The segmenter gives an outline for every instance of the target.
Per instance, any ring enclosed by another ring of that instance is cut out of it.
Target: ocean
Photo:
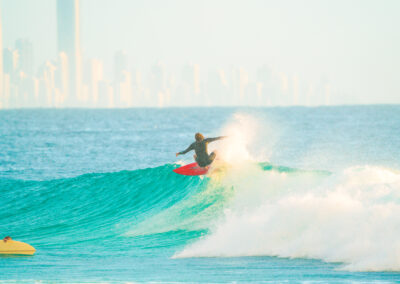
[[[229,282],[330,283],[387,283],[400,282],[400,105],[372,105],[368,106],[242,108],[189,108],[96,110],[92,109],[32,109],[0,111],[0,238],[7,236],[30,244],[37,249],[34,256],[0,255],[0,283],[69,283],[184,282],[223,283]],[[175,158],[175,153],[183,150],[193,141],[196,131],[208,137],[227,135],[226,139],[209,144],[210,151],[217,151],[218,158],[210,175],[189,177],[175,174],[173,169],[193,161],[192,152]]]

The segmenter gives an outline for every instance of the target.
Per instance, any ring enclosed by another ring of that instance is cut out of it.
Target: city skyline
[[[397,78],[396,74],[391,74],[382,81],[382,91],[393,90],[389,93],[380,93],[377,100],[373,100],[370,94],[365,93],[364,98],[357,90],[357,79],[360,74],[354,74],[354,84],[350,84],[351,89],[341,85],[340,78],[319,70],[311,70],[318,75],[307,76],[306,72],[296,71],[275,62],[262,61],[257,64],[248,64],[241,62],[239,53],[237,62],[225,63],[216,62],[214,66],[204,61],[196,60],[182,60],[185,62],[170,64],[169,56],[164,56],[164,60],[155,60],[147,64],[139,63],[140,54],[127,52],[124,48],[115,49],[107,56],[113,58],[110,64],[108,59],[95,56],[85,51],[85,47],[81,42],[81,30],[88,17],[79,15],[85,10],[82,6],[85,1],[71,0],[57,0],[53,10],[56,20],[56,39],[57,53],[55,57],[49,57],[43,63],[38,62],[34,39],[27,37],[16,37],[13,45],[0,46],[3,53],[1,64],[3,73],[0,83],[3,90],[1,108],[35,107],[80,107],[191,106],[235,106],[239,105],[260,106],[280,106],[303,105],[307,106],[368,103],[399,103],[398,87],[390,85],[390,77]],[[0,35],[6,28],[0,16]],[[364,84],[377,84],[373,80]],[[3,12],[4,0],[0,5]],[[351,83],[353,78],[345,78]],[[393,65],[399,58],[394,58]]]

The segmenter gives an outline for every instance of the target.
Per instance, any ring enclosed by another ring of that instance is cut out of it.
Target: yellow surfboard
[[[9,240],[6,243],[2,240],[0,240],[0,254],[16,254],[29,255],[33,255],[35,252],[35,248],[28,244],[19,241]]]

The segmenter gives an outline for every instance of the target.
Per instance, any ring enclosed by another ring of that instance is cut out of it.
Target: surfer
[[[6,236],[3,240],[5,242],[10,241],[13,239],[9,236]]]
[[[209,156],[207,149],[208,142],[209,143],[218,140],[226,138],[226,136],[222,136],[214,138],[204,138],[204,136],[200,133],[196,133],[195,135],[195,139],[196,141],[189,146],[186,150],[176,153],[176,156],[183,154],[185,154],[191,150],[195,150],[195,153],[194,158],[197,163],[200,167],[205,167],[211,164],[215,158],[216,156],[216,152],[212,152]]]

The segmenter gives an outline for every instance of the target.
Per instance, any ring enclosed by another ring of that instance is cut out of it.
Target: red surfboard
[[[203,175],[207,173],[208,171],[208,167],[201,167],[196,163],[193,163],[186,165],[173,170],[174,172],[178,174],[190,176]]]

